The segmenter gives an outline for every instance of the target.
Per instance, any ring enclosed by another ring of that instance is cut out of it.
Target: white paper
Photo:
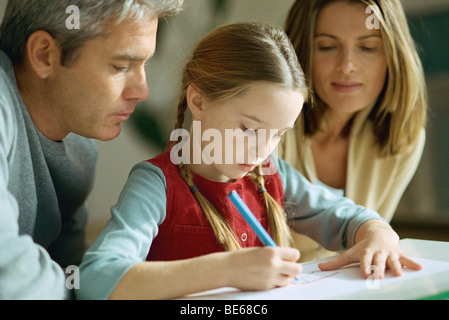
[[[303,264],[303,270],[298,280],[286,287],[278,288],[266,291],[250,292],[243,292],[230,288],[222,288],[194,296],[195,298],[206,299],[269,300],[281,300],[332,299],[337,299],[341,296],[358,293],[367,290],[373,290],[400,283],[407,280],[416,279],[445,271],[449,271],[449,262],[417,258],[412,259],[423,266],[422,270],[416,271],[404,269],[401,277],[394,277],[388,269],[383,279],[375,279],[372,276],[367,279],[362,278],[360,268],[358,264],[331,271],[320,271],[318,267],[318,263],[307,263]]]

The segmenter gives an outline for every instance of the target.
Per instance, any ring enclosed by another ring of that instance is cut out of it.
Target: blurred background
[[[182,67],[196,42],[212,29],[220,25],[240,21],[263,21],[283,26],[288,11],[294,0],[185,0],[185,10],[179,15],[162,22],[159,30],[157,51],[147,68],[147,75],[150,92],[150,98],[140,105],[130,120],[123,125],[122,133],[115,141],[105,142],[97,142],[99,151],[99,160],[97,166],[95,187],[88,201],[90,213],[88,224],[88,236],[90,242],[96,237],[110,217],[110,208],[115,204],[133,165],[141,161],[151,158],[160,153],[167,141],[175,121],[175,105],[179,89]],[[430,110],[426,145],[422,160],[416,174],[403,197],[393,220],[392,225],[402,237],[449,241],[449,0],[402,0],[409,21],[410,27],[424,65],[429,92]],[[7,0],[0,0],[0,21],[2,17]]]

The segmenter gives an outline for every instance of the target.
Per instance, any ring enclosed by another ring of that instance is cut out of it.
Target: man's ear
[[[60,49],[56,41],[49,33],[45,31],[39,30],[30,35],[27,41],[26,46],[26,54],[30,63],[31,67],[36,74],[39,78],[44,79],[48,78],[51,74],[54,67],[60,64],[61,54]]]
[[[197,88],[194,84],[190,84],[188,88],[187,89],[187,104],[194,118],[200,120],[201,116],[205,109],[205,97],[203,92]]]

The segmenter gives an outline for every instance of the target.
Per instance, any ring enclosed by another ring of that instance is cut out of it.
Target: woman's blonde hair
[[[283,30],[275,26],[262,23],[237,23],[221,27],[212,32],[199,42],[184,70],[181,93],[179,98],[177,118],[175,129],[182,129],[185,118],[185,113],[188,108],[187,101],[187,89],[192,83],[212,102],[222,101],[242,93],[251,86],[258,82],[266,82],[281,85],[291,89],[300,91],[306,99],[308,92],[303,72],[300,67],[294,50]],[[224,247],[226,251],[239,249],[240,245],[230,225],[219,211],[201,193],[193,184],[192,174],[187,166],[182,163],[179,166],[180,175],[190,188],[214,231],[216,238]],[[264,177],[259,166],[252,171],[249,175],[261,195],[266,206],[271,235],[276,243],[281,246],[289,246],[291,242],[291,237],[281,205],[266,191]]]
[[[370,7],[380,23],[380,30],[384,44],[388,67],[387,76],[384,87],[371,112],[369,118],[373,122],[374,134],[382,155],[387,156],[394,155],[402,152],[417,140],[421,130],[425,127],[427,115],[427,93],[423,68],[415,47],[400,0],[297,0],[290,10],[286,24],[286,32],[294,46],[300,63],[303,68],[310,86],[313,87],[312,76],[312,66],[313,44],[317,18],[320,10],[325,6],[336,1],[344,1],[352,3],[360,3]],[[312,136],[319,130],[327,107],[323,105],[316,93],[312,93],[309,101],[305,103],[303,110],[298,121],[299,135]]]

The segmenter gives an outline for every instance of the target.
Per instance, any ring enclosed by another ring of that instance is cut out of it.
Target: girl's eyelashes
[[[257,130],[248,128],[246,126],[242,125],[241,124],[241,128],[244,133],[248,135],[253,135],[257,134]]]
[[[248,136],[257,135],[259,131],[258,129],[252,129],[248,128],[244,125],[242,123],[241,128],[241,130]],[[280,131],[277,131],[274,137],[275,137],[280,140],[285,136],[285,133],[289,130],[286,130],[281,133]],[[267,131],[270,132],[270,130]]]

